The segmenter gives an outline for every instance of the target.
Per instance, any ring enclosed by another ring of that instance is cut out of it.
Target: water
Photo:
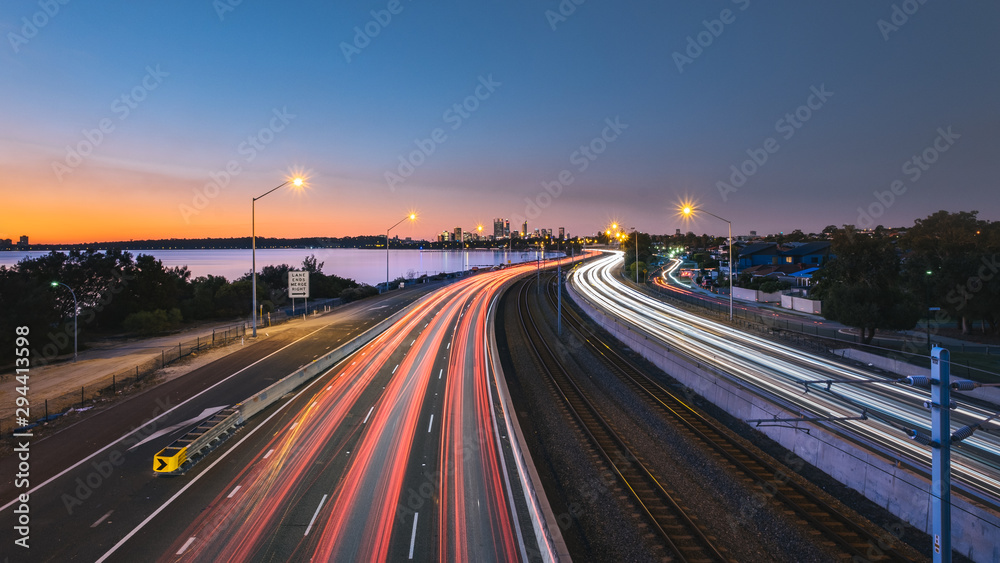
[[[471,267],[490,267],[501,264],[535,261],[539,251],[473,250],[393,250],[389,251],[389,279],[455,272]],[[339,249],[258,249],[255,254],[258,271],[266,265],[290,264],[294,269],[300,269],[304,258],[314,254],[318,262],[324,263],[323,273],[336,275],[372,285],[386,281],[386,250]],[[210,275],[223,276],[231,281],[251,271],[251,250],[211,249],[207,250],[149,250],[129,251],[135,256],[142,254],[153,255],[167,267],[187,266],[193,277]],[[0,251],[0,265],[12,266],[25,257],[43,256],[49,252]],[[560,256],[563,254],[545,252],[546,257]]]

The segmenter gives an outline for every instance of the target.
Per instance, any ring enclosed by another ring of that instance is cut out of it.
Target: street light
[[[680,210],[685,217],[689,217],[700,211],[712,216],[727,223],[729,230],[728,242],[729,250],[729,319],[733,322],[733,284],[734,272],[732,229],[732,225],[731,221],[720,217],[712,213],[694,208],[692,205],[684,205]]]
[[[412,221],[416,219],[416,213],[412,213],[405,217],[392,226],[387,229],[386,236],[386,284],[385,289],[387,293],[389,289],[389,232],[394,228],[403,222],[408,219]]]
[[[257,337],[257,295],[256,276],[255,253],[255,202],[269,194],[289,184],[299,187],[303,186],[304,182],[303,178],[298,176],[288,180],[258,197],[252,198],[252,296],[252,336]]]
[[[932,270],[927,270],[925,273],[925,284],[927,291],[927,296],[926,305],[927,311],[926,326],[927,346],[929,350],[933,349],[931,345],[931,336],[930,331],[931,313],[932,309],[930,305],[931,294],[930,276],[934,275]]]
[[[636,279],[637,286],[639,282],[638,251],[638,232],[636,228],[632,227],[633,231],[636,241],[636,253],[635,257]]]
[[[77,300],[75,293],[71,287],[64,283],[56,281],[52,281],[50,285],[53,287],[63,286],[70,290],[74,300],[74,363],[77,359],[78,355],[77,337],[78,338],[77,322],[78,316],[78,307]]]

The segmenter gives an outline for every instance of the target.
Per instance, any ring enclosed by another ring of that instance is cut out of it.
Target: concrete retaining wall
[[[930,480],[910,468],[905,460],[898,460],[862,448],[841,438],[820,425],[800,423],[800,427],[809,427],[810,433],[776,426],[762,427],[758,429],[808,462],[923,532],[931,533],[932,525],[930,510]],[[595,321],[628,346],[701,396],[741,420],[800,416],[797,412],[786,410],[756,394],[735,379],[708,366],[691,362],[684,355],[672,353],[667,345],[649,337],[623,321],[600,312],[574,291],[571,284],[567,284],[568,294]],[[1000,514],[979,507],[956,494],[952,495],[953,549],[976,561],[989,562],[1000,561]]]
[[[765,303],[781,303],[781,296],[780,292],[770,293],[765,293],[758,290],[753,290],[744,288],[734,287],[733,290],[733,297],[736,299]]]
[[[784,308],[812,314],[821,314],[822,308],[822,302],[817,300],[812,300],[791,295],[781,295],[781,307]]]

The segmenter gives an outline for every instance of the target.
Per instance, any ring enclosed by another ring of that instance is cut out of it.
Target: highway
[[[880,376],[834,360],[805,352],[711,321],[669,305],[626,285],[619,278],[623,253],[614,253],[581,266],[570,278],[573,288],[595,306],[638,327],[652,337],[696,361],[708,364],[744,382],[749,386],[798,408],[806,416],[850,417],[859,415],[863,407],[868,410],[869,420],[841,421],[826,424],[843,435],[873,445],[922,467],[930,466],[930,449],[908,438],[902,428],[917,428],[929,435],[930,417],[922,402],[930,398],[927,390],[895,384],[877,385],[833,385],[829,391],[815,386],[806,394],[800,381],[827,379],[876,379]],[[987,425],[992,433],[980,431],[953,448],[953,481],[962,483],[966,487],[987,493],[995,499],[1000,496],[1000,425],[995,421]],[[992,412],[962,403],[959,398],[959,407],[952,411],[953,430],[970,423],[983,421]]]
[[[208,411],[236,403],[353,337],[390,315],[401,310],[439,286],[393,292],[335,309],[329,314],[294,322],[281,332],[263,336],[261,340],[176,379],[157,385],[112,405],[79,415],[79,421],[65,420],[48,436],[31,440],[30,471],[30,551],[9,553],[12,561],[40,561],[61,560],[94,561],[189,481],[188,476],[196,477],[209,463],[198,465],[187,476],[179,478],[153,478],[152,455],[187,430]],[[16,472],[17,456],[6,456],[0,460],[0,520],[6,525],[15,522],[13,477]],[[255,422],[223,446],[223,450],[255,427]],[[148,550],[139,560],[150,559]]]
[[[98,561],[312,560],[351,561],[415,560],[523,561],[538,560],[539,547],[528,516],[534,509],[526,504],[510,453],[503,446],[509,443],[493,382],[495,377],[487,354],[486,317],[503,285],[515,277],[535,270],[533,264],[472,276],[449,285],[416,303],[381,336],[288,398],[278,402],[182,478],[154,479],[147,468],[145,476],[153,488],[173,481],[187,485],[149,508],[147,517],[129,518],[116,543],[106,547]]]

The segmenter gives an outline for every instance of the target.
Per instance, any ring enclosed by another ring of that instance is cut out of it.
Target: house
[[[778,252],[779,262],[783,264],[805,264],[817,266],[821,266],[830,260],[834,256],[831,251],[832,243],[829,241],[818,241],[800,244]]]
[[[789,274],[790,280],[787,280],[795,287],[802,287],[804,288],[812,286],[812,275],[821,269],[818,267],[808,267],[806,268]]]
[[[738,271],[742,273],[746,269],[755,266],[774,264],[779,250],[776,242],[761,242],[759,243],[751,243],[738,250],[738,256],[737,261]]]

